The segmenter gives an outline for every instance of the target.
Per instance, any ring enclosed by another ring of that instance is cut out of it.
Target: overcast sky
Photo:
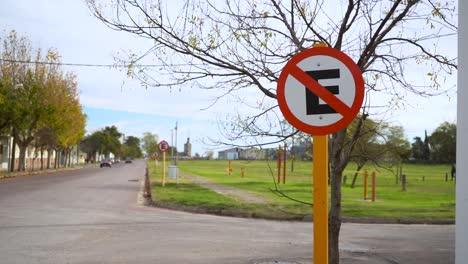
[[[201,142],[207,136],[216,137],[218,128],[216,120],[236,111],[236,104],[220,103],[206,110],[200,110],[209,106],[217,94],[197,89],[184,87],[180,90],[156,89],[142,89],[137,82],[127,78],[125,70],[106,67],[88,67],[64,66],[64,70],[74,71],[78,77],[81,102],[88,116],[87,131],[92,132],[105,126],[116,125],[123,134],[140,137],[143,132],[149,131],[157,134],[171,144],[171,129],[179,122],[178,139],[179,150],[183,148],[183,144],[189,136],[193,144],[193,152],[204,153],[207,149]],[[0,27],[2,36],[13,29],[29,38],[35,48],[46,49],[50,47],[56,48],[62,56],[62,61],[66,63],[105,64],[114,64],[114,56],[124,54],[130,51],[143,51],[151,47],[151,41],[139,39],[127,33],[113,31],[91,16],[84,1],[76,0],[0,0]],[[426,128],[429,134],[443,121],[456,122],[456,91],[454,88],[450,94],[429,98],[406,98],[411,103],[406,108],[386,113],[384,119],[403,126],[409,140],[416,136],[423,136]],[[456,40],[446,45],[447,50],[456,51]],[[448,83],[456,83],[456,76]]]

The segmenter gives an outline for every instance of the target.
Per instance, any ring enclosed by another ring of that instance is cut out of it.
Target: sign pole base
[[[167,153],[163,152],[163,161],[162,176],[162,185],[164,188],[165,184],[165,177],[166,171],[165,172],[166,163],[165,165],[166,161],[166,156],[165,154]]]
[[[314,199],[313,207],[314,243],[314,264],[328,264],[328,136],[313,136],[313,183],[314,191],[313,189]]]

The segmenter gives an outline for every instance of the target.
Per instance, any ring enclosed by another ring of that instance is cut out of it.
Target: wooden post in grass
[[[228,162],[228,175],[230,176],[232,172],[232,168],[231,165],[232,161],[230,159]]]
[[[277,183],[279,184],[281,180],[281,159],[282,151],[281,146],[278,147],[277,158]]]
[[[364,200],[367,200],[368,186],[368,173],[366,169],[364,172]]]
[[[283,156],[283,184],[287,183],[286,182],[286,165],[287,151],[287,147],[286,143],[284,143]]]
[[[372,202],[375,202],[376,198],[376,173],[374,170],[372,173]]]
[[[245,173],[244,168],[243,166],[241,169],[241,177],[243,178]]]
[[[402,191],[406,191],[406,184],[407,186],[406,178],[406,174],[402,174],[401,177],[402,187]]]

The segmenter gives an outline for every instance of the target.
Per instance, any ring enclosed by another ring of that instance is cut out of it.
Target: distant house
[[[266,148],[268,149],[264,149],[264,158],[268,160],[276,160],[278,157],[278,149],[276,148]]]
[[[6,137],[1,137],[0,140],[0,171],[3,170],[7,171],[6,170],[8,169],[9,161],[9,152],[10,138]]]
[[[221,151],[218,152],[218,159],[223,160],[238,160],[236,159],[245,160],[265,160],[263,159],[272,160],[276,160],[278,157],[278,148],[269,148],[261,149],[253,147],[247,149],[237,148],[233,148]],[[290,158],[292,154],[297,160],[311,160],[311,153],[312,147],[310,143],[305,145],[298,145],[292,146],[290,150],[287,151],[287,157]]]
[[[79,151],[76,146],[72,148],[67,159],[67,155],[64,151],[58,152],[54,150],[50,151],[43,149],[41,154],[41,149],[33,146],[28,146],[24,158],[24,165],[26,170],[37,170],[43,168],[55,167],[55,163],[58,162],[57,165],[62,166],[73,165],[85,162],[86,153]],[[13,158],[15,170],[17,169],[20,162],[19,152],[19,147],[15,145],[15,157],[12,158],[13,146],[13,137],[5,136],[0,138],[0,171],[8,171],[11,165]],[[59,160],[55,158],[59,156]]]
[[[241,150],[240,148],[233,148],[229,149],[221,151],[218,152],[218,159],[223,160],[235,160],[239,159]]]
[[[312,145],[311,143],[309,144],[305,144],[292,146],[290,150],[291,154],[295,157],[296,160],[311,160],[312,158]]]
[[[246,160],[252,160],[265,159],[265,152],[264,150],[252,147],[251,148],[245,149],[241,149],[239,152],[239,159]]]

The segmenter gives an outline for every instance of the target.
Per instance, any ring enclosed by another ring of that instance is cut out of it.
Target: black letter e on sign
[[[323,114],[334,113],[338,113],[332,108],[326,104],[319,104],[319,97],[309,90],[310,89],[305,88],[306,94],[306,111],[307,115]],[[333,69],[331,70],[324,70],[310,71],[306,71],[306,73],[317,81],[317,82],[321,79],[331,79],[340,78],[340,69]],[[336,85],[332,86],[323,86],[333,94],[339,94],[339,87]]]

